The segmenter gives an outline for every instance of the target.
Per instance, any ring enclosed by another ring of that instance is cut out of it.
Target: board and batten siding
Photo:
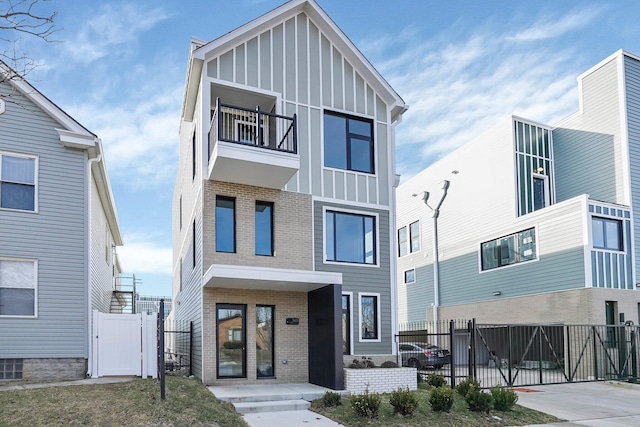
[[[234,83],[279,94],[281,98],[280,113],[290,116],[297,115],[298,129],[298,152],[300,156],[300,170],[284,188],[289,191],[309,193],[315,196],[376,205],[389,206],[393,165],[389,165],[389,145],[391,141],[391,132],[389,108],[340,50],[319,28],[307,14],[301,13],[296,16],[279,23],[230,49],[206,58],[204,81],[215,84]],[[374,124],[375,154],[375,175],[323,167],[323,115],[325,110],[354,115],[372,120]]]
[[[626,98],[627,124],[630,170],[630,180],[632,204],[635,209],[632,210],[634,234],[635,238],[634,246],[635,254],[635,272],[640,271],[640,208],[640,168],[640,60],[624,55],[624,67]]]
[[[626,169],[623,165],[626,160],[623,147],[620,102],[618,59],[614,57],[608,62],[581,78],[582,88],[580,95],[582,102],[582,110],[556,124],[553,133],[555,168],[556,198],[558,202],[572,198],[581,194],[588,194],[595,200],[628,205],[630,201],[625,196]]]
[[[0,115],[0,150],[38,156],[38,213],[0,210],[0,257],[32,258],[38,260],[37,295],[37,318],[20,318],[0,317],[0,358],[86,358],[87,323],[86,250],[86,169],[87,156],[84,151],[64,148],[55,129],[63,127],[25,97],[13,91],[11,101],[6,103],[6,112]],[[7,95],[12,91],[7,84],[0,84],[0,93]]]
[[[392,354],[393,344],[391,311],[391,267],[390,260],[389,211],[368,209],[333,203],[325,203],[314,201],[314,245],[315,271],[337,272],[342,274],[343,280],[342,288],[343,292],[353,292],[353,310],[351,317],[353,327],[351,333],[353,340],[354,347],[352,351],[354,355]],[[323,210],[324,206],[328,209],[358,211],[365,215],[369,213],[378,215],[378,233],[377,237],[378,261],[378,267],[373,266],[343,265],[336,263],[324,263],[324,225]],[[359,294],[360,293],[380,293],[380,312],[381,338],[380,342],[359,342]]]

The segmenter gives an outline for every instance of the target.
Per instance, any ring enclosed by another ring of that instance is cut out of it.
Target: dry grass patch
[[[198,380],[167,376],[166,381],[166,398],[164,402],[160,400],[159,383],[151,379],[138,379],[128,382],[114,384],[84,385],[0,392],[0,426],[114,426],[118,425],[139,426],[200,426],[247,427],[246,423],[230,404],[217,400]]]

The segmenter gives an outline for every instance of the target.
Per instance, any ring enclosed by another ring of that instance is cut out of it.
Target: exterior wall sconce
[[[501,291],[494,291],[493,294],[495,296],[500,296],[502,294]]]

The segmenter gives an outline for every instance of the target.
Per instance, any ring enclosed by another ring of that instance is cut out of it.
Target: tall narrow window
[[[192,179],[195,179],[196,173],[196,137],[195,130],[192,137],[192,145],[191,143],[192,151]]]
[[[256,201],[255,208],[255,255],[274,256],[274,235],[273,230],[274,226],[273,221],[273,203],[267,202]]]
[[[235,230],[235,199],[233,198],[221,196],[216,196],[216,251],[221,252],[236,253]]]
[[[11,155],[0,153],[0,207],[10,209],[30,211],[35,211],[36,201],[36,158],[16,155]]]
[[[607,325],[616,325],[616,321],[617,301],[605,301],[605,319]],[[617,344],[617,332],[616,327],[607,327],[607,336],[606,343],[607,347],[615,347]]]
[[[36,266],[36,261],[28,260],[0,259],[0,316],[35,316],[36,308],[36,285],[37,281]]]
[[[325,237],[326,247],[326,261],[344,262],[366,264],[376,264],[376,251],[375,218],[370,216],[347,213],[327,211],[325,223],[326,225]]]
[[[407,255],[408,251],[407,228],[406,226],[401,228],[398,231],[398,256],[403,257],[401,256]]]
[[[268,305],[258,305],[256,308],[256,356],[257,378],[267,378],[275,376],[274,369],[274,315],[275,307]]]
[[[351,295],[342,295],[342,340],[343,354],[347,355],[351,354]]]
[[[420,250],[420,224],[418,220],[410,225],[410,252],[412,253]]]
[[[192,226],[192,267],[195,268],[196,264],[196,228],[195,219]]]
[[[369,120],[335,113],[325,112],[324,117],[324,144],[325,166],[367,173],[374,173],[373,122]]]
[[[182,211],[182,196],[181,194],[179,201],[179,230],[182,230],[182,222],[183,218]]]
[[[541,175],[533,175],[533,211],[541,209],[548,205],[549,201],[548,177]]]
[[[360,294],[360,311],[361,317],[360,321],[361,325],[361,340],[379,340],[379,295]]]

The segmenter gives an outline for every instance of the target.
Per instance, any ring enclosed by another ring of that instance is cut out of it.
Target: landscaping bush
[[[341,405],[342,404],[341,399],[341,395],[338,393],[327,391],[323,396],[321,399],[321,402],[324,407],[336,407]]]
[[[399,367],[398,364],[392,361],[385,361],[379,366],[382,368],[397,368]]]
[[[472,387],[479,388],[480,388],[480,384],[476,379],[469,377],[468,377],[464,380],[463,380],[457,385],[456,390],[461,396],[466,397],[467,394]]]
[[[381,404],[381,398],[379,394],[375,392],[369,393],[368,387],[363,394],[352,395],[351,400],[351,405],[358,416],[372,418],[377,418],[379,409]]]
[[[407,388],[403,388],[399,387],[398,390],[394,391],[390,394],[389,401],[394,409],[394,413],[399,413],[404,416],[408,415],[412,415],[418,405],[418,400],[416,396]]]
[[[429,398],[429,402],[433,411],[440,412],[448,412],[452,408],[454,400],[454,391],[449,387],[439,387],[432,390]]]
[[[374,363],[371,359],[367,359],[363,358],[362,360],[357,359],[353,359],[352,363],[348,366],[348,368],[359,369],[372,368],[376,367]]]
[[[516,403],[518,399],[517,395],[513,389],[505,388],[499,385],[495,385],[491,390],[491,396],[492,394],[494,409],[502,411],[510,411]]]
[[[432,374],[427,375],[427,379],[426,381],[430,386],[438,388],[443,386],[447,384],[446,380],[445,380],[443,375],[439,374],[432,373]]]
[[[465,397],[469,410],[476,412],[483,412],[488,413],[492,406],[492,401],[493,399],[491,394],[483,392],[483,391],[476,387],[471,387]]]

